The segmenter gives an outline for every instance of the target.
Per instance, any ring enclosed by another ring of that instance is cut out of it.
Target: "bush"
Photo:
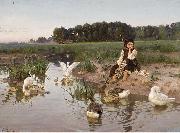
[[[96,68],[96,66],[88,59],[86,59],[86,60],[82,62],[78,65],[78,69],[80,69],[82,71],[91,72],[95,72]]]
[[[31,72],[31,74],[42,75],[44,75],[47,69],[48,62],[42,59],[36,59],[33,61],[31,61],[25,64],[18,65],[12,66],[9,67],[9,78],[13,80],[22,80],[29,76],[29,72]]]

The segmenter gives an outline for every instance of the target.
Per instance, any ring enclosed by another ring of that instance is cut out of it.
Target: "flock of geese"
[[[148,98],[149,101],[155,105],[160,106],[166,105],[171,102],[174,102],[175,100],[175,98],[170,98],[166,95],[162,93],[161,94],[160,87],[158,86],[153,86],[150,91]],[[44,89],[42,85],[39,82],[39,81],[38,77],[34,77],[36,76],[34,75],[29,74],[31,75],[24,80],[23,88],[22,90],[25,96],[29,96],[30,95],[32,90],[40,91],[40,90]],[[94,118],[100,118],[103,112],[102,105],[98,103],[95,102],[95,99],[91,98],[90,97],[90,101],[91,101],[87,108],[87,113],[86,111],[87,117]],[[122,99],[126,98],[130,95],[130,91],[129,90],[125,90],[120,88],[114,88],[116,89],[109,90],[106,94],[106,96],[114,96],[118,98],[118,99]],[[29,89],[29,88],[33,88],[34,89]]]
[[[44,86],[40,83],[40,79],[34,75],[32,75],[29,71],[29,75],[31,76],[26,77],[24,80],[23,86],[22,90],[25,96],[30,96],[32,93],[36,93],[44,91]],[[63,77],[64,77],[61,81],[63,86],[64,85],[72,83],[71,82],[70,78],[71,79],[70,75],[72,72],[73,68],[74,68],[81,62],[73,62],[71,65],[70,62],[66,62],[68,63],[66,64],[63,62],[59,62],[63,72],[64,72]],[[55,82],[59,81],[58,80],[58,79],[59,78],[55,79]]]
[[[175,98],[170,98],[166,95],[162,93],[161,94],[160,87],[158,86],[153,86],[151,89],[150,94],[149,92],[148,100],[156,106],[162,106],[166,105],[171,102],[174,102],[175,100]],[[91,102],[88,107],[87,110],[87,117],[96,118],[100,118],[103,112],[102,105],[98,103],[97,104],[94,100],[90,99],[91,101]],[[131,91],[118,88],[113,89],[115,90],[109,91],[106,95],[106,96],[108,95],[112,95],[112,94],[119,97],[119,99],[122,99],[127,98],[130,93],[130,92]]]
[[[149,101],[155,105],[160,106],[166,105],[171,102],[175,101],[175,98],[170,98],[166,95],[162,93],[161,94],[160,87],[156,86],[153,86],[150,91],[148,98]],[[40,90],[44,89],[42,85],[39,83],[39,79],[33,75],[29,74],[31,75],[24,80],[23,89],[22,89],[24,94],[27,96],[29,96],[31,92],[31,89],[28,88],[34,88],[34,90]],[[95,102],[95,99],[91,98],[90,97],[90,101],[91,101],[87,108],[87,113],[86,111],[87,117],[94,118],[100,118],[103,112],[102,105],[98,103]],[[127,98],[130,94],[130,92],[129,90],[125,90],[120,88],[115,88],[111,90],[110,90],[106,93],[105,93],[107,97],[110,96],[112,96],[118,99],[123,99]],[[77,66],[79,63],[80,62],[75,62],[71,64],[72,65],[60,63],[64,72],[65,72],[64,75],[66,77],[68,77],[70,73],[71,73],[73,68]]]

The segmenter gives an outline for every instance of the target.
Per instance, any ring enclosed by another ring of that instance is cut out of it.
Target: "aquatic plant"
[[[78,69],[81,71],[90,72],[95,72],[95,71],[97,68],[96,67],[93,63],[93,62],[88,59],[86,59],[78,65],[77,68]]]
[[[9,68],[9,78],[13,80],[22,80],[26,78],[29,74],[29,73],[39,75],[44,75],[47,69],[48,62],[47,61],[43,59],[37,58],[38,59],[34,59],[32,62],[32,60],[24,64],[17,65],[11,66]]]
[[[86,83],[88,82],[77,80],[79,81],[75,81],[77,82],[74,86],[69,88],[68,92],[72,97],[72,98],[80,101],[84,101],[84,100],[86,101],[90,98],[94,97],[96,90],[95,86],[91,85],[93,84]]]

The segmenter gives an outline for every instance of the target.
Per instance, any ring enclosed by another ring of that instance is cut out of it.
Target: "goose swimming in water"
[[[44,90],[44,86],[40,83],[39,84],[40,80],[40,79],[34,75],[29,74],[31,75],[30,76],[24,79],[23,88],[22,90],[25,96],[27,96],[31,95],[32,92],[41,92],[39,91]]]
[[[171,102],[175,101],[175,98],[168,98],[168,96],[160,92],[160,87],[156,86],[153,86],[151,89],[151,91],[148,98],[150,102],[154,103],[153,104],[161,106],[164,105],[169,104],[167,103]]]
[[[103,112],[102,106],[94,101],[94,99],[90,98],[91,102],[88,107],[87,110],[87,116],[91,118],[100,118]]]
[[[23,88],[23,92],[26,93],[28,92],[26,90],[29,88],[27,87],[33,86],[33,85],[36,81],[35,75],[31,75],[31,76],[24,79]]]

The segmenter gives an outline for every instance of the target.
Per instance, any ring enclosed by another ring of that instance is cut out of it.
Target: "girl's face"
[[[134,44],[132,42],[128,42],[127,47],[129,49],[133,49],[134,48]]]

